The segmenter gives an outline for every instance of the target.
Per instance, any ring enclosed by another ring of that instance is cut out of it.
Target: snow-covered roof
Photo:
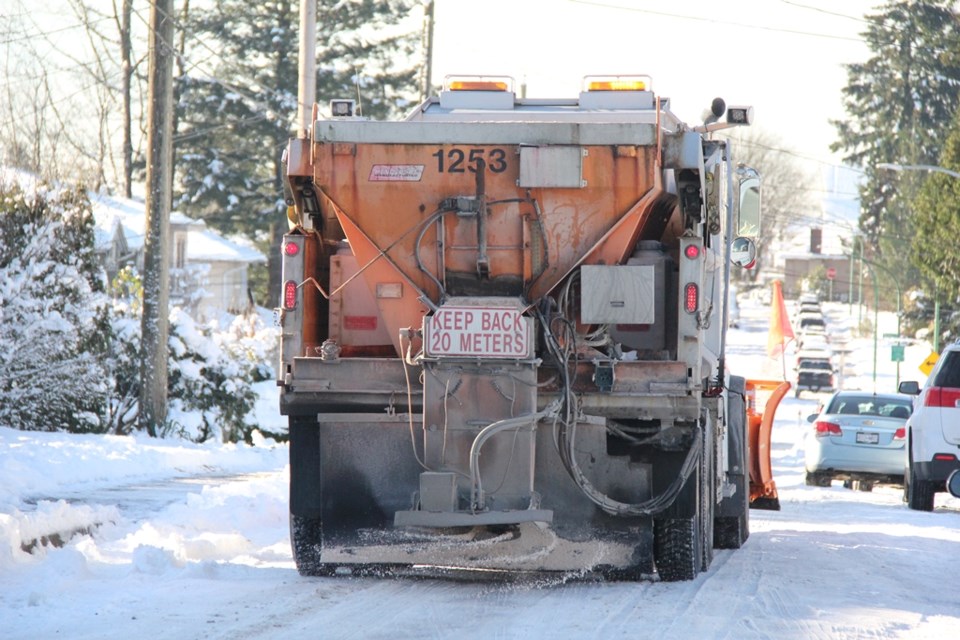
[[[170,214],[170,224],[187,228],[187,260],[191,262],[214,262],[221,261],[255,263],[266,263],[266,257],[256,249],[225,238],[207,227],[204,221],[194,219],[175,211]],[[111,233],[114,220],[118,220],[123,229],[127,244],[131,251],[136,251],[142,248],[144,241],[146,213],[144,200],[98,194],[91,194],[91,201],[98,231],[105,233]]]
[[[241,261],[249,263],[266,263],[266,257],[253,247],[245,246],[221,236],[202,223],[202,228],[197,229],[193,228],[188,232],[187,249],[187,259],[192,262]]]

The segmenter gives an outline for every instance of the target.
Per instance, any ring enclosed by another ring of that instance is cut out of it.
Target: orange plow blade
[[[775,483],[773,479],[771,460],[771,434],[777,407],[791,387],[790,382],[765,380],[746,380],[746,396],[749,448],[749,467],[750,507],[758,509],[781,510]]]

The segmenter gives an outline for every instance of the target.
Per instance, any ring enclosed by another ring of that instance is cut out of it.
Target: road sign
[[[931,352],[930,354],[919,367],[919,368],[925,375],[929,375],[939,358],[939,354],[935,352]]]
[[[892,345],[891,350],[891,362],[904,362],[904,353],[905,349],[903,345]]]
[[[829,280],[834,280],[836,276],[836,269],[833,267],[828,267],[826,270],[826,278]]]

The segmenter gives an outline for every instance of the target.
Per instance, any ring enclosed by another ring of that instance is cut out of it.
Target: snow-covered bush
[[[216,438],[233,442],[247,438],[255,426],[248,420],[257,396],[250,385],[260,373],[259,364],[243,359],[221,333],[210,327],[199,327],[184,311],[176,310],[171,315],[169,389],[169,395],[172,407],[195,416],[192,425],[180,424],[191,438],[200,441]]]
[[[127,434],[136,429],[139,415],[142,288],[140,277],[131,267],[120,271],[107,293],[102,269],[94,251],[94,225],[89,200],[82,190],[31,189],[30,195],[17,185],[0,184],[0,425],[27,430],[62,430]],[[276,329],[266,327],[260,316],[238,317],[223,325],[198,326],[182,308],[173,307],[170,318],[168,395],[170,415],[163,435],[179,435],[195,440],[249,441],[256,426],[251,419],[257,396],[251,385],[273,376],[267,354],[277,341]]]
[[[248,441],[257,426],[251,420],[256,396],[251,384],[271,378],[274,370],[266,364],[266,354],[272,344],[277,341],[276,329],[270,328],[256,315],[235,317],[223,330],[217,323],[198,325],[191,316],[179,307],[174,307],[169,314],[168,422],[159,430],[162,435],[174,435],[197,441],[215,439],[227,442]],[[130,269],[121,272],[113,283],[114,303],[112,318],[114,345],[111,361],[114,385],[111,403],[114,431],[124,434],[136,426],[140,386],[138,354],[141,336],[140,315],[140,278]]]
[[[16,184],[0,184],[0,399],[0,424],[26,430],[104,431],[101,417],[109,390],[102,357],[107,349],[108,297],[104,294],[102,275],[94,251],[94,223],[89,201],[84,192],[39,188],[29,195]]]
[[[141,390],[140,361],[142,298],[142,280],[134,268],[126,267],[120,271],[111,284],[110,291],[112,302],[110,321],[111,351],[105,362],[109,373],[111,389],[103,418],[111,433],[126,435],[136,429],[139,415],[139,399]]]

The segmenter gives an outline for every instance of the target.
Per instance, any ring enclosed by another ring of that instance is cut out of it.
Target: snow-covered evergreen
[[[82,192],[39,189],[29,194],[17,184],[0,184],[0,398],[0,424],[22,429],[41,430],[103,431],[101,417],[109,390],[104,362],[108,302],[94,255],[93,219],[87,198]]]
[[[107,290],[104,272],[94,252],[94,227],[89,200],[82,190],[62,190],[15,183],[0,184],[0,399],[0,425],[25,430],[59,430],[127,434],[135,429],[139,410],[142,286],[138,274],[130,268],[121,271]],[[170,309],[170,420],[164,432],[198,441],[216,439],[230,442],[249,440],[256,425],[251,417],[257,396],[250,385],[273,376],[268,354],[277,341],[277,330],[257,315],[229,317],[201,327],[182,308]]]

